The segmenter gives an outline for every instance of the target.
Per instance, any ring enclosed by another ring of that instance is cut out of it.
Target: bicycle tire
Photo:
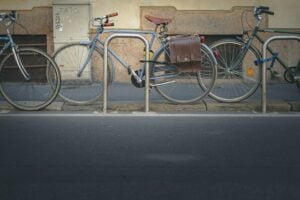
[[[54,60],[45,52],[39,49],[29,47],[25,48],[19,48],[16,52],[19,59],[30,76],[30,80],[25,80],[25,78],[22,74],[15,60],[13,53],[9,53],[2,61],[0,67],[0,91],[3,96],[11,105],[20,110],[29,111],[35,111],[43,109],[53,102],[57,96],[59,92],[61,81],[60,76],[60,72]]]
[[[96,101],[101,97],[103,89],[103,58],[104,52],[102,48],[95,47],[92,56],[92,62],[89,62],[83,72],[81,77],[78,77],[77,74],[80,68],[85,62],[88,56],[88,52],[90,48],[90,43],[79,43],[73,43],[63,46],[56,51],[53,56],[61,72],[62,81],[59,96],[67,102],[74,104],[80,105],[89,104]],[[112,82],[111,81],[111,68],[110,70],[111,62],[109,58],[108,63],[108,83]]]
[[[204,44],[201,44],[200,50],[201,52],[201,69],[197,72],[179,72],[172,78],[167,77],[163,78],[161,77],[167,75],[170,73],[168,68],[173,68],[176,70],[176,65],[169,63],[169,47],[167,43],[165,46],[161,48],[154,54],[153,61],[151,65],[151,81],[154,86],[159,94],[166,99],[174,103],[179,104],[185,104],[192,103],[204,98],[208,94],[212,88],[214,84],[216,77],[216,62],[212,53]]]
[[[261,82],[261,63],[258,67],[254,63],[254,61],[260,59],[261,57],[259,53],[254,46],[250,46],[244,58],[241,63],[236,63],[244,47],[245,43],[235,39],[224,39],[215,42],[209,46],[215,54],[218,62],[218,73],[214,88],[210,92],[209,96],[214,99],[221,102],[233,103],[242,101],[254,94]]]

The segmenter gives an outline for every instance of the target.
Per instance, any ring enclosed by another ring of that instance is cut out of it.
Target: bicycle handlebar
[[[16,11],[12,11],[9,13],[0,13],[0,21],[1,21],[5,19],[10,19],[12,21],[16,21],[17,16]]]
[[[264,10],[268,10],[271,9],[267,6],[260,6],[256,8]]]
[[[105,27],[114,26],[114,23],[113,22],[109,22],[102,25]]]
[[[118,16],[118,12],[116,12],[106,15],[106,19],[107,18]]]
[[[115,13],[111,13],[104,16],[105,17],[100,17],[94,18],[94,21],[98,21],[99,23],[99,25],[93,25],[95,26],[106,27],[110,26],[114,26],[114,23],[113,22],[109,22],[109,18],[113,17],[118,16],[118,12],[113,12]]]
[[[254,16],[256,16],[256,17],[262,14],[274,15],[274,12],[269,10],[270,8],[266,6],[258,6],[260,7],[255,7],[254,12]]]

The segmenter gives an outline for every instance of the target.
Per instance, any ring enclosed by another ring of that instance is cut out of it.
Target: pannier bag
[[[181,36],[183,37],[179,37],[171,38],[169,43],[170,51],[170,59],[171,63],[176,65],[179,72],[197,72],[200,70],[201,66],[201,53],[200,49],[201,41],[199,36]]]

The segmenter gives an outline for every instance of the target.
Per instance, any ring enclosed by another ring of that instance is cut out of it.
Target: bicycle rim
[[[54,58],[60,69],[61,73],[62,80],[61,89],[59,95],[62,98],[66,101],[73,104],[88,104],[94,102],[100,98],[102,94],[103,90],[103,53],[102,49],[96,48],[91,56],[91,60],[87,64],[80,76],[78,76],[78,73],[88,58],[90,44],[85,44],[75,43],[73,44],[69,44],[61,48],[54,54]],[[110,67],[108,67],[108,74],[110,75],[110,71]],[[109,75],[108,81],[110,84],[110,77]]]
[[[216,76],[216,66],[213,58],[210,52],[206,50],[201,46],[201,69],[197,72],[180,72],[176,71],[177,66],[169,62],[169,53],[168,46],[163,47],[154,55],[154,62],[151,66],[152,82],[156,85],[156,89],[161,96],[170,101],[175,103],[182,104],[192,103],[197,101],[205,97],[213,86]]]
[[[60,74],[57,66],[52,58],[44,52],[38,49],[32,48],[19,48],[17,53],[25,69],[29,75],[30,79],[26,81],[18,66],[12,53],[8,54],[3,60],[0,67],[0,90],[5,99],[12,105],[18,109],[27,111],[31,111],[40,110],[44,108],[54,101],[59,92],[60,86]]]
[[[241,55],[244,43],[236,40],[222,40],[215,43],[210,46],[213,52],[217,53],[218,70],[217,77],[214,87],[210,92],[209,96],[218,101],[231,103],[235,102],[239,102],[244,100],[251,96],[257,89],[261,81],[261,67],[254,64],[254,61],[260,58],[259,54],[257,52],[254,48],[250,47],[247,52],[243,60],[239,63],[237,62]]]

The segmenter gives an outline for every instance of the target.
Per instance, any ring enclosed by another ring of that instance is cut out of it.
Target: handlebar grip
[[[254,16],[257,16],[263,14],[274,15],[274,12],[269,10],[270,8],[266,6],[258,6],[260,7],[256,7],[254,10]]]
[[[106,23],[102,26],[106,27],[110,26],[114,26],[114,25],[113,21],[112,23]]]
[[[274,12],[272,11],[268,11],[264,12],[267,13],[269,15],[274,15]]]
[[[106,15],[107,18],[118,16],[118,12],[116,12]]]
[[[266,11],[270,9],[268,6],[259,6],[258,9],[265,10]]]
[[[272,11],[264,11],[262,12],[270,15],[274,15],[274,12]]]

